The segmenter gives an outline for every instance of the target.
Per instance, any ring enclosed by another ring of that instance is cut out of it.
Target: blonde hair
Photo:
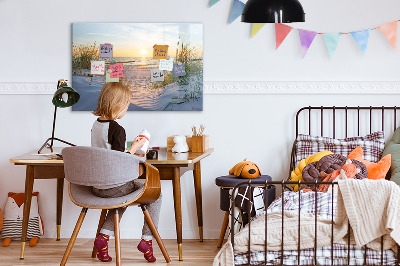
[[[123,84],[118,82],[107,82],[102,88],[99,97],[98,101],[97,108],[93,113],[93,115],[106,117],[108,119],[113,120],[117,119],[119,114],[128,103],[132,95],[131,91]]]

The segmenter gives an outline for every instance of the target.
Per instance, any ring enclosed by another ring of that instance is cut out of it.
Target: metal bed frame
[[[341,121],[344,126],[345,132],[345,137],[348,137],[349,113],[356,112],[357,118],[357,136],[360,136],[360,113],[369,112],[369,132],[372,133],[373,115],[377,112],[381,111],[381,130],[384,131],[385,127],[385,115],[386,111],[393,112],[393,130],[396,129],[397,112],[400,108],[396,107],[371,107],[373,106],[365,107],[338,107],[334,106],[330,107],[310,107],[302,107],[296,114],[296,139],[299,134],[299,126],[300,114],[304,111],[308,111],[308,134],[311,135],[312,128],[311,123],[312,118],[311,114],[313,110],[319,111],[320,119],[320,136],[324,136],[324,110],[330,110],[332,120],[333,138],[336,138],[336,112],[344,112],[344,121]],[[291,190],[288,185],[295,184],[300,186],[302,184],[311,185],[315,185],[314,191],[317,192],[318,186],[326,184],[332,185],[332,189],[338,184],[336,181],[328,182],[323,182],[317,181],[313,182],[295,181],[253,181],[251,180],[243,182],[235,186],[231,195],[235,195],[236,190],[240,187],[247,186],[263,188],[265,192],[266,198],[268,198],[268,187],[272,185],[281,186],[282,194],[287,190]],[[272,265],[267,263],[267,234],[268,230],[267,207],[267,201],[265,201],[265,238],[264,261],[258,265]],[[230,241],[234,249],[234,219],[235,215],[234,200],[232,196],[231,205],[231,224]],[[332,230],[331,245],[331,260],[333,265],[334,261],[333,238],[333,230],[334,218],[333,214],[334,208],[334,193],[332,193],[332,217],[331,226]],[[284,258],[283,254],[284,248],[284,219],[282,215],[282,224],[280,258],[280,265],[284,265],[283,262]],[[317,215],[315,215],[315,231],[313,264],[306,265],[318,265],[316,252],[317,244]],[[247,265],[251,265],[251,251],[250,247],[251,239],[251,220],[250,218],[248,223],[249,231],[249,241],[247,247]],[[296,167],[295,162],[296,155],[295,152],[296,140],[293,145],[291,156],[289,177],[291,171]],[[347,238],[347,265],[350,265],[350,226],[349,224]],[[299,230],[298,236],[297,265],[305,265],[300,263],[300,256],[301,252],[300,245],[301,239]],[[383,256],[383,235],[381,238],[381,248],[380,265],[384,265]],[[400,265],[400,246],[397,245],[398,251],[395,265]],[[366,246],[363,246],[364,252],[364,261],[363,265],[367,265],[367,261]],[[315,213],[317,213],[317,201],[318,203],[317,193],[315,193]],[[298,225],[300,228],[300,203],[298,212],[299,216]],[[284,212],[284,197],[282,197],[282,212]],[[299,189],[299,202],[301,202],[301,193]],[[250,199],[253,192],[250,188]]]

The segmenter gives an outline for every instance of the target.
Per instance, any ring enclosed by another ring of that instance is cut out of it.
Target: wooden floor
[[[136,249],[136,247],[140,240],[121,240],[122,254],[122,265],[167,265],[171,266],[176,265],[212,265],[213,259],[219,250],[216,248],[217,244],[217,240],[204,240],[204,242],[199,242],[199,240],[183,240],[183,261],[178,261],[178,252],[176,240],[163,240],[172,261],[169,265],[166,263],[156,242],[154,240],[153,247],[157,260],[155,264],[150,264],[143,258],[143,254]],[[19,260],[20,248],[20,242],[12,241],[9,247],[4,247],[0,246],[0,265],[60,265],[61,260],[67,246],[69,239],[62,239],[59,242],[54,239],[40,239],[36,247],[26,247],[24,260]],[[113,239],[110,240],[109,254],[113,257],[113,262],[109,263],[100,262],[99,260],[91,258],[91,253],[93,245],[93,240],[89,239],[77,239],[70,255],[67,265],[115,265],[114,259],[114,246]]]

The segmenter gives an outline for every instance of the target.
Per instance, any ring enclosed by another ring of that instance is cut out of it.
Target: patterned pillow
[[[384,147],[384,135],[383,131],[379,131],[370,134],[363,137],[354,137],[342,139],[335,139],[327,137],[312,136],[308,135],[299,134],[296,140],[295,155],[295,160],[296,166],[303,159],[318,152],[325,150],[328,150],[334,153],[343,155],[347,157],[349,153],[353,150],[358,146],[361,146],[364,152],[364,159],[371,162],[377,162],[380,160]]]

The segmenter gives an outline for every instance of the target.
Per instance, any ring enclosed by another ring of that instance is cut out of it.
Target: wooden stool
[[[219,248],[221,247],[223,242],[226,231],[228,225],[230,212],[230,200],[229,196],[230,194],[230,190],[234,188],[239,183],[248,181],[251,179],[246,179],[238,177],[231,175],[221,176],[216,178],[215,181],[216,185],[220,187],[220,209],[225,212],[224,220],[223,221],[219,239],[217,246]],[[274,201],[275,197],[275,187],[271,186],[268,190],[267,206]],[[251,180],[254,181],[261,181],[265,182],[266,180],[273,181],[271,177],[267,175],[263,175]]]

